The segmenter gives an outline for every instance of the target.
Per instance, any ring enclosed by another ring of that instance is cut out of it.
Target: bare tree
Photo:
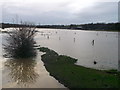
[[[34,41],[34,37],[36,32],[35,27],[32,26],[34,25],[29,25],[25,24],[17,28],[14,28],[13,31],[8,33],[8,35],[7,40],[6,38],[7,43],[8,44],[4,45],[4,49],[6,53],[5,56],[9,57],[18,58],[27,58],[36,56],[36,48],[35,50],[34,46],[36,42]]]

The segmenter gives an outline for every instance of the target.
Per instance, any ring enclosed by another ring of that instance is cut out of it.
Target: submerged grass
[[[68,56],[60,55],[59,55],[54,51],[44,47],[41,47],[37,49],[41,50],[39,51],[46,52],[43,56],[42,54],[42,61],[43,61],[46,68],[50,73],[53,76],[60,82],[70,89],[79,88],[119,88],[119,77],[120,73],[114,70],[109,71],[105,71],[93,69],[87,68],[82,66],[78,66],[74,64],[77,60],[77,59],[72,58]],[[114,72],[115,73],[110,73],[110,72]]]

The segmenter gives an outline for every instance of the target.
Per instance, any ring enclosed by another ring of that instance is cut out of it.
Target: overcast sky
[[[0,12],[2,13],[0,16],[0,22],[17,23],[21,21],[21,20],[23,21],[32,22],[36,24],[76,24],[96,22],[117,22],[118,20],[118,1],[120,0],[0,0],[0,5],[1,9]]]

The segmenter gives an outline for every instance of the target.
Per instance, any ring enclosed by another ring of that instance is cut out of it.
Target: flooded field
[[[1,68],[0,66],[1,75],[0,73],[1,77],[2,85],[1,84],[2,88],[66,88],[66,87],[58,82],[54,77],[50,76],[49,72],[45,69],[44,64],[41,60],[41,55],[44,54],[38,51],[37,52],[37,56],[35,58],[21,59],[4,58],[2,55],[3,54],[5,53],[4,50],[2,50],[2,44],[5,44],[6,43],[5,39],[7,35],[5,34],[1,34],[2,38],[1,43],[2,41],[1,48],[0,50],[2,51],[1,55],[0,60]]]
[[[77,63],[75,64],[80,65],[87,67],[99,69],[118,69],[118,32],[114,32],[98,31],[92,31],[74,30],[67,30],[43,29],[38,29],[39,31],[35,38],[38,44],[45,47],[45,46],[49,48],[54,50],[60,54],[67,55],[75,58],[78,59]],[[94,64],[95,61],[98,64]]]
[[[80,65],[87,67],[98,69],[107,69],[105,70],[112,69],[118,69],[118,33],[116,32],[93,31],[69,30],[46,29],[45,29],[37,29],[38,31],[35,37],[35,41],[37,42],[37,45],[47,47],[55,51],[59,54],[67,55],[72,57],[78,59],[77,63],[75,64]],[[3,59],[2,54],[4,51],[2,52],[2,43],[3,44],[5,43],[6,34],[0,34],[0,37],[3,39],[0,39],[1,44],[0,49],[2,53],[1,52],[0,60],[0,64],[2,64],[0,68],[1,71],[2,69],[2,87],[9,88],[66,88],[61,84],[56,80],[56,79],[49,75],[49,72],[47,72],[44,66],[44,64],[41,60],[41,55],[44,53],[38,52],[36,58],[31,58],[28,60],[16,60],[8,58],[4,58]],[[95,63],[96,61],[96,65]]]

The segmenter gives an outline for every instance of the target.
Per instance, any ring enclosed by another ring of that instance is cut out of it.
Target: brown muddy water
[[[16,59],[4,58],[3,55],[5,53],[2,47],[3,46],[1,45],[6,43],[5,39],[7,35],[8,34],[0,34],[0,43],[1,41],[0,48],[0,52],[1,50],[0,57],[0,78],[1,76],[0,81],[1,81],[0,85],[0,88],[64,88],[68,89],[65,86],[58,82],[59,81],[54,78],[55,77],[50,76],[49,72],[45,69],[44,64],[41,60],[41,55],[45,54],[44,53],[37,51],[37,56],[35,58],[21,59]]]
[[[38,31],[35,37],[35,39],[38,45],[40,45],[44,47],[47,47],[51,49],[56,51],[58,54],[67,55],[72,57],[78,59],[77,63],[76,64],[91,68],[100,69],[102,70],[103,69],[107,70],[112,69],[118,69],[118,32],[114,32],[96,31],[92,31],[74,30],[46,29],[37,29]],[[65,88],[64,85],[60,84],[55,78],[49,75],[49,72],[47,72],[44,66],[44,64],[41,60],[41,55],[44,53],[39,52],[36,58],[31,59],[24,61],[26,60],[15,60],[7,58],[3,58],[2,55],[5,52],[2,52],[2,43],[5,43],[5,40],[6,34],[0,34],[0,43],[1,41],[0,48],[1,53],[0,56],[0,65],[1,63],[0,69],[1,73],[0,76],[2,77],[0,80],[2,81],[1,83],[3,88]],[[94,64],[94,61],[98,62],[96,63],[98,64]]]
[[[49,75],[49,72],[47,72],[44,66],[44,64],[41,60],[41,57],[42,53],[38,53],[38,54],[37,58],[24,60],[25,59],[18,60],[10,59],[6,59],[6,61],[4,63],[4,67],[2,73],[2,88],[66,88],[61,84],[56,80],[56,79]]]

